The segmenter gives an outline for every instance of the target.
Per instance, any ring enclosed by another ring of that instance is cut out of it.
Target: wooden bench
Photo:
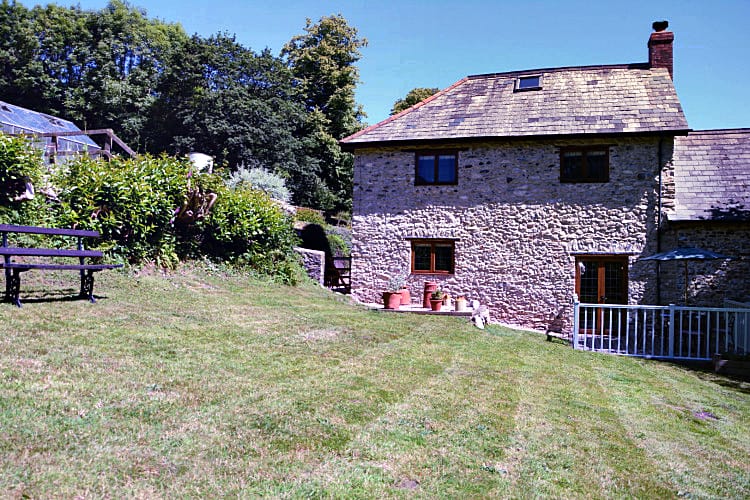
[[[96,264],[86,263],[86,258],[100,258],[104,255],[99,250],[85,250],[83,242],[85,238],[99,238],[99,233],[95,231],[0,224],[0,233],[2,237],[2,246],[0,246],[0,254],[3,258],[0,265],[5,271],[6,285],[5,300],[13,303],[21,308],[20,295],[20,273],[32,270],[80,270],[80,297],[95,302],[93,294],[94,278],[93,273],[107,269],[120,268],[123,264]],[[77,249],[65,249],[18,247],[8,246],[8,235],[21,233],[43,235],[71,237],[77,238]],[[14,261],[14,257],[43,257],[78,258],[78,264],[69,263],[37,262]]]

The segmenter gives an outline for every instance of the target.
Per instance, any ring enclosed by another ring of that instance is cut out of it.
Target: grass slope
[[[750,401],[747,386],[663,363],[577,352],[559,343],[546,343],[543,336],[493,326],[483,332],[456,318],[384,314],[351,306],[343,299],[311,286],[293,289],[236,276],[217,275],[187,268],[170,276],[130,276],[118,272],[102,273],[96,291],[107,296],[94,305],[81,301],[28,301],[22,310],[0,303],[0,492],[3,497],[212,497],[216,496],[453,497],[744,497],[750,489]],[[45,289],[70,286],[70,277],[58,281],[39,274],[23,288],[23,297],[39,297]]]

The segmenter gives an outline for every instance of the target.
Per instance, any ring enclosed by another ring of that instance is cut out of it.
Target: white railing
[[[633,356],[679,359],[710,360],[715,353],[747,353],[750,346],[750,309],[739,307],[714,308],[700,307],[594,304],[580,303],[576,301],[574,305],[573,346],[578,349]]]

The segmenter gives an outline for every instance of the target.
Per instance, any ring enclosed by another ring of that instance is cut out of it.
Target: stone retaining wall
[[[316,250],[307,249],[299,247],[295,247],[295,251],[301,256],[303,265],[309,277],[323,286],[324,284],[325,262],[325,252]]]

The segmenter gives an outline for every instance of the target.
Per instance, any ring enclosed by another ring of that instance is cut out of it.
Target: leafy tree
[[[308,165],[309,171],[304,180],[310,186],[312,197],[309,204],[321,209],[336,209],[347,208],[351,201],[352,156],[341,149],[337,141],[359,130],[365,115],[361,106],[355,102],[355,89],[359,79],[359,73],[355,64],[361,57],[360,49],[367,45],[366,39],[359,37],[356,29],[348,25],[346,20],[341,14],[321,18],[315,25],[308,18],[304,34],[293,37],[283,48],[281,54],[299,81],[299,87],[308,113],[306,122],[302,131],[307,154],[315,162]]]
[[[316,25],[308,18],[304,34],[293,37],[283,48],[281,53],[300,82],[300,89],[309,111],[319,110],[327,120],[326,131],[337,140],[356,132],[361,126],[361,122],[365,115],[360,105],[355,103],[355,89],[359,79],[359,72],[355,64],[361,57],[360,48],[366,47],[367,40],[359,37],[356,29],[350,26],[341,14],[321,18]]]
[[[87,69],[83,86],[86,92],[85,102],[94,104],[83,108],[84,121],[96,128],[117,128],[117,133],[132,146],[149,147],[144,138],[147,120],[156,99],[156,89],[165,68],[166,59],[188,39],[181,26],[148,19],[145,11],[132,7],[120,0],[112,0],[103,10],[88,12],[87,29],[91,37],[90,58],[95,63]]]
[[[293,38],[276,58],[267,49],[257,54],[237,43],[234,37],[224,34],[188,37],[181,26],[147,18],[146,12],[120,0],[113,0],[102,10],[83,10],[79,6],[67,8],[52,4],[28,9],[12,0],[0,0],[0,97],[15,104],[69,119],[86,129],[112,128],[134,148],[156,154],[163,152],[181,154],[196,150],[213,155],[219,164],[233,167],[258,164],[283,177],[292,193],[292,202],[324,209],[347,209],[351,199],[352,156],[342,151],[337,141],[361,128],[364,115],[353,94],[359,78],[356,64],[366,43],[341,15],[321,18],[315,25],[308,19],[304,34]]]
[[[291,73],[282,62],[267,50],[257,54],[237,43],[234,37],[219,33],[207,39],[195,35],[179,50],[174,51],[158,90],[159,96],[154,108],[152,128],[158,134],[153,137],[153,143],[171,153],[185,154],[191,151],[200,151],[214,156],[219,163],[232,167],[260,164],[287,178],[291,178],[305,161],[302,142],[294,133],[305,122],[304,109],[298,98]],[[292,184],[293,190],[298,190],[299,186]]]
[[[29,10],[19,3],[3,0],[0,4],[0,94],[4,99],[15,103],[19,101],[19,97],[33,89],[34,83],[27,73],[27,69],[34,57],[34,52],[37,42],[34,31],[33,22]]]
[[[394,104],[390,112],[391,116],[399,113],[424,100],[441,90],[438,88],[421,88],[417,87],[409,91],[403,99],[398,99]]]
[[[78,7],[65,8],[52,4],[27,10],[15,2],[4,0],[0,6],[0,96],[14,104],[70,119],[85,128],[116,128],[118,135],[133,146],[143,145],[142,132],[155,97],[155,87],[164,68],[163,60],[172,48],[187,36],[179,25],[148,19],[146,13],[120,0],[113,0],[101,11],[85,11]]]

